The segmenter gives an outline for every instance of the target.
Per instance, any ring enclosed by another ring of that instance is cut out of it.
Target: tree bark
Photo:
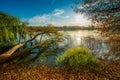
[[[32,39],[28,40],[23,43],[20,43],[16,45],[6,52],[0,55],[0,64],[5,63],[8,61],[12,60],[18,57],[19,56],[23,55],[23,54],[27,53],[35,48],[40,46],[40,44],[33,46],[25,48],[24,50],[16,53],[14,52],[17,50],[21,47],[25,45],[26,44],[28,43],[26,42],[31,42],[33,40],[39,35],[44,34],[42,33],[37,33],[39,34],[35,35]],[[15,53],[15,54],[14,55],[14,53]]]
[[[12,48],[6,52],[0,55],[0,60],[2,58],[6,58],[12,55],[16,50],[24,45],[24,43],[21,43],[17,45]]]

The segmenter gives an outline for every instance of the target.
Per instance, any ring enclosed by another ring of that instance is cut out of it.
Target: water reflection
[[[90,35],[95,36],[95,32],[97,31],[93,30],[95,31],[87,30],[80,30],[78,31],[61,31],[61,32],[65,37],[66,35],[66,39],[63,43],[64,45],[68,44],[70,48],[71,47],[75,47],[80,46],[82,41],[81,41],[83,37],[92,36]],[[96,35],[97,35],[97,34],[96,33]]]
[[[81,46],[89,48],[93,53],[93,55],[100,59],[105,60],[111,61],[113,57],[114,56],[108,56],[109,52],[108,47],[107,47],[105,43],[104,45],[104,38],[100,37],[101,36],[97,33],[96,32],[98,31],[94,30],[79,30],[77,31],[60,31],[61,35],[62,33],[64,37],[64,41],[61,43],[60,43],[59,47],[63,47],[65,49],[72,47],[76,47]],[[38,62],[41,61],[39,62],[44,61],[43,63],[50,66],[54,66],[56,58],[56,56],[47,56],[49,57],[43,58],[40,57],[40,60],[37,61],[37,64],[41,64]],[[56,54],[58,54],[57,57],[58,56],[63,53],[65,52],[63,51],[60,52]],[[40,40],[40,36],[39,36],[35,39],[38,41]],[[43,37],[42,41],[43,40],[44,40],[48,37]]]
[[[82,45],[86,43],[81,43],[83,42],[82,39],[83,37],[92,36],[94,37],[98,35],[97,33],[96,35],[96,30],[91,31],[93,30],[80,30],[78,31],[60,31],[61,35],[62,33],[64,37],[64,41],[62,43],[61,42],[59,46],[62,47],[66,48],[66,49],[70,47],[77,47]],[[43,63],[50,66],[54,66],[56,58],[56,56],[49,56],[45,58],[41,57],[40,56],[39,60],[36,61],[37,65],[39,65],[41,63],[42,64]],[[57,52],[58,56],[63,53],[65,52],[63,51],[62,51],[58,53]],[[40,36],[39,35],[36,39],[39,43],[40,37]],[[45,40],[47,38],[45,37],[44,36],[42,40]],[[42,60],[44,62],[41,62]],[[40,63],[38,63],[39,61]]]

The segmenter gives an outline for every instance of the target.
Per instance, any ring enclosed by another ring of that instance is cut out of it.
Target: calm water
[[[110,61],[115,58],[114,57],[114,56],[111,55],[107,57],[105,56],[110,53],[109,52],[109,51],[107,47],[104,43],[104,38],[103,38],[98,34],[96,30],[80,30],[76,31],[60,31],[60,33],[62,33],[64,37],[65,37],[63,42],[60,43],[59,47],[62,47],[66,49],[72,47],[76,47],[81,46],[89,48],[93,53],[93,55],[100,59]],[[32,64],[32,65],[36,66],[42,64],[43,64],[54,67],[55,65],[55,61],[57,57],[63,53],[65,52],[63,51],[60,52],[56,54],[58,54],[57,56],[53,56],[43,57],[44,56],[40,57],[37,61],[36,59],[36,62]],[[39,41],[40,40],[40,36],[39,35],[36,39],[36,41]],[[88,38],[86,37],[91,36],[92,36],[91,40]],[[42,40],[44,40],[47,38],[45,37],[44,36]],[[33,50],[36,52],[39,50],[37,49]],[[85,36],[87,39],[88,40],[83,39]],[[98,45],[99,41],[100,43],[102,44]],[[93,44],[88,44],[91,43]]]
[[[65,37],[64,42],[61,43],[60,46],[63,46],[67,44],[71,47],[76,47],[81,45],[81,40],[83,37],[92,36],[97,36],[96,30],[80,30],[78,31],[60,31],[60,33],[62,33],[64,37]],[[36,39],[38,42],[40,40],[40,36],[39,35]],[[44,38],[43,39],[44,41]]]
[[[85,37],[90,36],[92,36],[90,35],[95,36],[96,31],[94,30],[95,31],[87,30],[81,30],[77,31],[62,31],[63,34],[69,38],[65,40],[67,41],[64,41],[64,44],[69,44],[70,47],[76,47],[81,45],[82,38]]]
[[[91,31],[93,30],[80,30],[78,31],[60,31],[60,33],[64,34],[62,35],[66,37],[64,41],[65,42],[63,42],[58,46],[63,47],[66,45],[68,45],[68,47],[76,47],[80,46],[82,42],[82,38],[85,37],[90,36],[94,36],[95,37],[99,35],[96,33],[96,30]],[[39,63],[48,65],[52,66],[50,65],[54,66],[56,58],[56,56],[50,56],[46,57],[41,57],[32,65],[38,65],[41,64]],[[35,39],[39,41],[40,40],[40,36],[39,36]],[[64,51],[62,52],[59,54],[64,53]]]

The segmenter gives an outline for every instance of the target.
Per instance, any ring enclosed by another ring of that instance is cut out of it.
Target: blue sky
[[[76,13],[75,13],[71,7],[74,3],[75,0],[0,0],[0,11],[10,14],[19,18],[23,21],[28,21],[29,25],[33,26],[33,25],[35,26],[51,24],[58,26],[71,25],[77,25],[76,22],[73,21],[77,20],[74,18],[78,17]]]

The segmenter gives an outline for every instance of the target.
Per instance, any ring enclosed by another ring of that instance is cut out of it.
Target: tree
[[[26,39],[26,35],[29,34],[27,26],[28,26],[28,23],[26,22],[22,22],[20,26],[21,26],[18,32],[19,38],[18,36],[19,40],[18,38],[18,43],[22,42],[21,41],[21,39],[25,39],[24,40]]]
[[[1,50],[5,50],[9,47],[13,46],[17,44],[17,39],[18,35],[21,35],[22,36],[21,39],[25,37],[27,32],[26,27],[27,26],[23,24],[25,23],[23,23],[18,19],[20,18],[17,18],[11,15],[3,13],[4,12],[0,12],[0,46],[1,46],[0,50],[3,52],[5,52]]]
[[[73,8],[76,13],[81,13],[87,15],[90,19],[91,17],[94,26],[100,29],[99,30],[99,31],[104,38],[106,39],[105,41],[108,46],[110,55],[114,55],[116,57],[120,57],[120,0],[83,0],[83,2],[81,6],[80,0],[76,0],[75,5],[74,4]]]
[[[19,19],[10,15],[4,13],[0,13],[0,20],[1,18],[0,23],[0,33],[4,33],[5,34],[0,34],[0,47],[6,47],[10,45],[11,46],[8,51],[4,51],[0,56],[0,64],[5,64],[3,63],[10,62],[16,60],[18,60],[16,61],[20,63],[23,62],[29,62],[34,61],[40,57],[38,56],[41,56],[44,52],[46,56],[51,55],[55,55],[59,50],[59,46],[58,48],[59,42],[63,41],[62,40],[62,37],[60,33],[55,29],[52,26],[48,27],[44,28],[46,27],[40,28],[38,30],[38,28],[34,30],[35,29],[32,29],[28,28],[26,23],[22,23]],[[28,59],[28,57],[32,54],[34,54],[34,52],[31,52],[35,49],[39,49],[40,50],[35,53],[36,54],[35,56]],[[26,38],[26,34],[29,32],[28,36],[32,35],[31,36],[31,38],[29,39]],[[40,41],[35,42],[37,38],[37,37],[41,36],[40,39]],[[31,45],[27,45],[31,43],[32,43],[34,44]],[[17,39],[18,37],[19,41],[17,43]],[[21,48],[20,52],[18,49],[20,49]],[[43,41],[43,37],[45,38]],[[22,42],[21,40],[22,38]],[[7,44],[4,44],[5,43]]]

